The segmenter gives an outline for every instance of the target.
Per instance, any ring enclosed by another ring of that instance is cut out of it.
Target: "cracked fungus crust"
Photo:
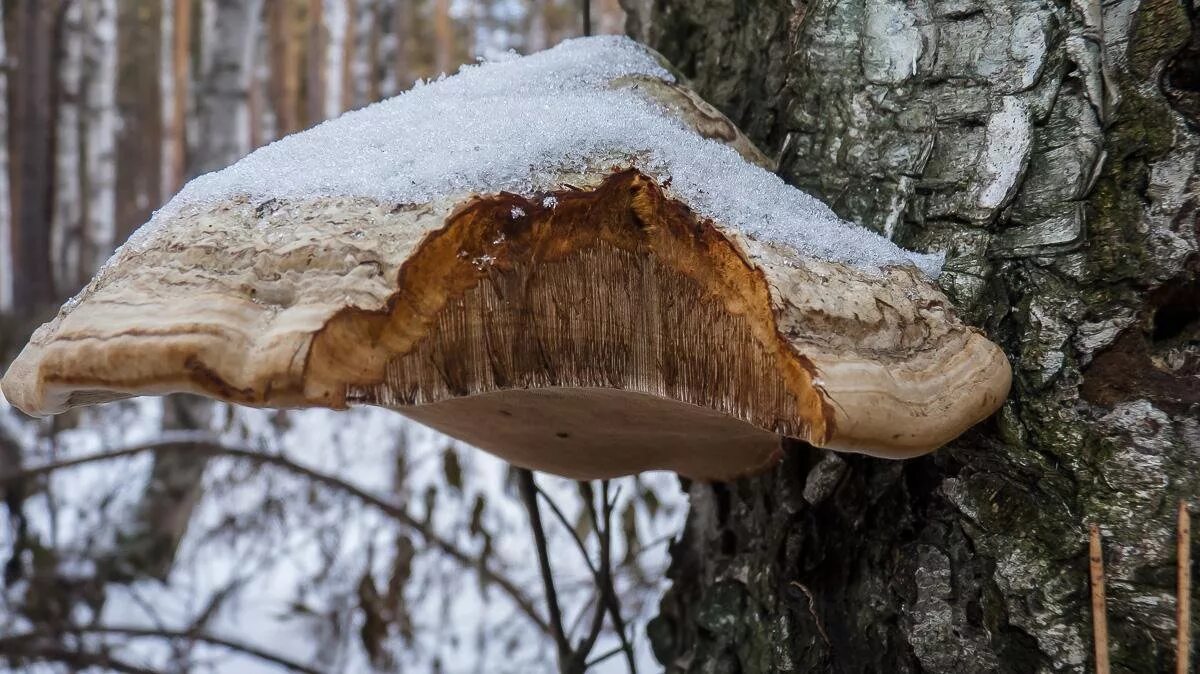
[[[660,468],[699,478],[728,478],[763,468],[777,456],[781,434],[819,445],[900,458],[930,451],[995,410],[1007,391],[1009,369],[998,348],[956,319],[941,294],[914,268],[888,268],[877,274],[808,259],[700,219],[652,179],[632,169],[579,179],[579,185],[529,199],[505,193],[392,209],[368,200],[335,199],[251,204],[242,199],[197,212],[170,245],[129,254],[93,285],[81,301],[38,332],[4,381],[6,395],[25,410],[40,414],[125,395],[189,390],[248,405],[341,407],[357,403],[387,406],[518,463],[578,478],[609,476]]]

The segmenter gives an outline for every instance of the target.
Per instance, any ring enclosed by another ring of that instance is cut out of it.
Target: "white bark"
[[[51,250],[53,270],[56,284],[61,289],[72,289],[82,273],[80,256],[84,218],[84,206],[81,164],[83,146],[80,108],[84,100],[84,68],[85,16],[83,2],[67,3],[63,17],[57,78],[60,95],[57,114],[54,168],[54,198],[51,227]]]
[[[398,17],[398,13],[410,11],[406,3],[389,0],[377,0],[379,5],[378,14],[379,29],[381,33],[379,49],[379,61],[378,66],[382,71],[380,83],[380,98],[386,98],[396,95],[400,89],[399,74],[396,70],[397,50],[402,48],[396,29],[398,25],[402,25],[403,17]]]
[[[356,25],[356,43],[352,66],[350,70],[353,81],[351,85],[351,108],[363,107],[371,102],[370,97],[371,81],[374,76],[370,49],[371,49],[372,32],[376,17],[375,5],[377,0],[357,0],[355,16],[350,18]]]
[[[343,113],[343,80],[344,54],[347,24],[350,19],[347,10],[347,0],[324,0],[323,5],[324,23],[327,29],[326,57],[325,62],[326,74],[325,78],[326,88],[324,99],[324,114],[327,119],[331,119]]]
[[[528,6],[529,18],[525,48],[525,53],[532,53],[544,50],[549,46],[549,34],[545,14],[545,0],[532,0]]]
[[[114,248],[116,228],[116,135],[119,122],[116,106],[117,57],[117,0],[89,0],[84,6],[86,25],[90,27],[86,50],[87,80],[85,84],[86,102],[85,130],[86,226],[83,233],[84,251],[81,257],[79,281],[86,280],[107,258]]]
[[[197,91],[198,119],[198,139],[194,164],[188,172],[193,175],[219,169],[232,163],[249,151],[249,119],[248,98],[258,21],[261,14],[262,0],[217,0],[205,3],[205,12],[212,10],[210,37],[205,42],[204,74]],[[206,16],[206,29],[210,21]]]
[[[9,186],[7,134],[8,120],[8,105],[0,105],[0,312],[10,311],[13,305],[12,274],[14,263],[12,252],[12,227]],[[8,67],[7,47],[4,37],[4,31],[0,29],[0,63],[5,67],[0,67],[0,101],[7,101],[7,75]],[[0,28],[4,25],[3,3],[0,3]]]

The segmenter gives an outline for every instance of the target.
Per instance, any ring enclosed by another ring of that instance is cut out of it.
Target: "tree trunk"
[[[13,310],[25,313],[56,301],[52,269],[50,216],[52,211],[52,197],[54,108],[53,103],[55,25],[59,8],[56,0],[18,0],[8,4],[14,13],[12,38],[14,43],[13,57],[22,66],[13,70],[15,76],[11,82],[10,102],[12,113],[9,141],[13,171],[12,294]]]
[[[1200,287],[1197,239],[1200,226],[1200,32],[1195,13],[1174,0],[1041,4],[991,0],[872,0],[822,1],[624,0],[631,33],[666,54],[700,91],[776,157],[784,178],[824,199],[838,212],[914,248],[948,251],[941,283],[962,311],[1007,349],[1014,367],[1014,389],[1002,412],[933,456],[901,463],[834,455],[795,445],[773,473],[729,485],[690,484],[692,509],[684,538],[673,547],[672,586],[650,631],[656,654],[674,671],[1005,672],[1082,672],[1092,669],[1086,524],[1098,523],[1104,535],[1113,672],[1163,672],[1174,663],[1174,506],[1200,488]]]
[[[56,117],[53,186],[54,198],[51,225],[51,249],[56,288],[64,290],[74,287],[79,279],[84,226],[84,150],[82,109],[85,101],[84,74],[86,26],[83,2],[72,2],[65,5],[59,21],[56,71],[55,112]]]
[[[347,50],[346,45],[348,34],[348,18],[352,0],[327,0],[323,5],[323,21],[326,31],[326,55],[324,61],[324,102],[323,119],[331,119],[337,117],[346,109],[345,81],[347,70],[345,59]]]
[[[84,20],[90,28],[85,46],[85,104],[82,108],[85,149],[84,155],[85,223],[81,238],[77,275],[70,286],[60,290],[73,293],[83,286],[113,251],[116,233],[116,141],[118,121],[116,103],[117,65],[117,0],[87,0],[84,4]]]
[[[321,0],[310,0],[305,14],[306,30],[304,49],[305,62],[306,128],[320,122],[327,118],[325,107],[326,87],[326,53],[328,42],[323,4]]]
[[[262,5],[256,0],[218,0],[206,6],[216,14],[205,19],[212,29],[203,32],[206,38],[203,75],[197,82],[198,101],[197,116],[198,141],[188,157],[187,173],[194,176],[228,166],[242,157],[249,149],[250,131],[249,91],[255,44]],[[164,578],[169,574],[178,548],[203,489],[202,479],[209,459],[200,453],[170,452],[155,455],[150,479],[138,505],[135,520],[126,534],[114,562],[121,571],[135,577],[142,575]],[[208,428],[216,408],[211,401],[196,396],[174,395],[164,401],[163,430],[192,430]]]
[[[133,230],[147,220],[161,203],[164,103],[162,68],[170,69],[170,51],[163,52],[169,37],[163,33],[164,25],[163,11],[167,3],[141,0],[120,0],[118,22],[117,106],[120,121],[117,134],[117,156],[125,160],[117,162],[117,194],[121,196],[116,205],[117,242],[123,241]]]
[[[206,69],[197,84],[197,116],[200,141],[188,163],[188,173],[193,176],[224,168],[241,158],[249,151],[250,119],[248,104],[257,25],[262,7],[261,0],[217,0],[212,7],[212,38],[203,47],[206,52]]]
[[[12,246],[12,214],[10,200],[10,189],[8,139],[8,108],[7,91],[8,67],[0,68],[0,112],[0,314],[11,311],[13,304],[13,271],[15,264]],[[8,64],[7,44],[5,40],[6,26],[3,3],[0,3],[0,63]]]
[[[182,187],[186,174],[187,150],[187,115],[190,84],[192,0],[163,0],[163,51],[170,56],[162,61],[162,99],[164,136],[162,152],[162,194],[168,198]]]
[[[453,25],[450,13],[450,0],[435,0],[433,21],[434,25],[435,61],[435,71],[439,74],[452,74],[454,47],[454,38]]]

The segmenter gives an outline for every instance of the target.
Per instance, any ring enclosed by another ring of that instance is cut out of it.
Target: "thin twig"
[[[586,663],[585,667],[590,668],[616,655],[621,654],[624,649],[623,646],[617,646],[591,660]]]
[[[476,569],[484,580],[499,587],[542,632],[551,633],[551,627],[538,613],[532,602],[509,580],[487,566],[486,560],[476,558],[409,514],[404,507],[390,502],[337,477],[296,463],[281,455],[261,453],[241,447],[226,444],[208,432],[179,431],[163,433],[154,441],[114,450],[52,462],[7,473],[0,473],[0,484],[39,477],[59,470],[86,464],[127,457],[151,451],[186,451],[215,456],[226,456],[281,468],[317,483],[348,494],[379,510],[419,535],[431,545],[466,567]]]
[[[580,644],[574,653],[572,666],[573,670],[582,671],[586,670],[588,657],[594,647],[603,626],[603,620],[608,603],[604,600],[605,589],[611,582],[611,550],[608,532],[610,523],[606,520],[603,530],[594,526],[600,543],[599,568],[594,576],[598,598],[592,626],[588,635]],[[588,509],[594,511],[594,508]]]
[[[1089,565],[1091,584],[1091,596],[1096,674],[1110,674],[1107,619],[1106,614],[1105,579],[1100,531],[1098,525],[1092,523],[1090,527],[1089,546]]]
[[[183,631],[127,626],[108,626],[99,625],[67,628],[66,633],[106,634],[126,636],[137,638],[159,638],[171,640],[182,640],[207,643],[259,659],[302,674],[320,674],[320,670],[313,668],[242,642],[196,631]],[[51,635],[40,633],[25,633],[0,639],[0,653],[11,642],[28,643],[38,639],[49,639]]]
[[[537,488],[532,471],[528,469],[515,467],[519,489],[529,515],[531,529],[533,534],[549,613],[550,634],[554,639],[558,652],[558,660],[561,670],[567,665],[571,658],[571,648],[564,631],[560,606],[558,600],[548,553],[548,548],[537,499]]]
[[[31,642],[17,642],[12,646],[10,659],[20,659],[53,662],[70,665],[80,671],[98,667],[123,674],[161,674],[154,670],[141,667],[118,659],[106,653],[75,650],[52,644],[35,644]]]
[[[1180,500],[1178,510],[1177,547],[1177,645],[1176,674],[1188,674],[1190,667],[1190,658],[1191,646],[1190,642],[1191,572],[1190,547],[1190,515],[1186,501]]]
[[[591,5],[590,0],[582,0],[583,36],[587,37],[592,35],[591,10]]]
[[[621,650],[625,655],[629,671],[633,674],[637,672],[635,653],[626,633],[626,626],[621,613],[620,603],[615,591],[611,569],[611,517],[616,498],[609,499],[609,480],[602,480],[601,487],[603,518],[603,526],[594,504],[594,492],[589,483],[581,483],[581,489],[584,493],[594,528],[601,540],[602,550],[601,570],[603,582],[598,582],[599,588],[604,604],[608,610],[615,631],[621,643]]]
[[[552,512],[569,534],[574,542],[593,577],[598,573],[598,571],[592,561],[584,543],[562,511],[552,498],[539,487],[535,487],[537,492],[547,504],[550,508]]]

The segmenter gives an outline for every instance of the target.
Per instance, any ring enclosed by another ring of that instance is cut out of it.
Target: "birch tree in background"
[[[72,294],[82,286],[111,252],[115,244],[116,222],[116,137],[118,118],[116,112],[117,40],[116,0],[74,0],[64,4],[59,27],[55,108],[53,195],[51,230],[51,260],[58,294]]]
[[[199,142],[193,149],[195,156],[189,160],[188,174],[192,176],[219,169],[234,162],[249,151],[249,121],[248,97],[255,50],[256,26],[262,11],[262,0],[217,0],[211,5],[213,28],[211,43],[205,45],[206,56],[205,71],[198,84],[196,95]]]
[[[115,246],[116,222],[116,134],[119,121],[116,112],[117,54],[117,0],[85,0],[84,20],[89,27],[88,39],[85,43],[86,103],[84,110],[85,150],[86,225],[82,238],[78,267],[69,292],[73,292],[83,285],[108,257]]]
[[[84,87],[84,44],[87,39],[84,29],[84,1],[74,1],[66,4],[60,20],[57,68],[56,113],[53,204],[51,227],[51,251],[56,287],[65,290],[75,286],[82,270],[80,255],[84,239],[83,156],[83,122],[81,111],[85,96]]]
[[[326,27],[326,55],[324,61],[326,73],[324,77],[324,118],[329,119],[339,116],[346,108],[346,70],[345,61],[347,48],[348,26],[350,21],[348,4],[351,0],[323,0],[323,21]]]

